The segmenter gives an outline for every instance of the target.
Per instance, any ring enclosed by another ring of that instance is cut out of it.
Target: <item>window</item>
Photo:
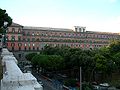
[[[11,47],[14,47],[15,45],[15,43],[11,43]]]
[[[25,52],[26,50],[26,45],[24,48]]]
[[[12,47],[12,51],[14,51],[14,47]]]
[[[35,50],[35,47],[33,45],[33,50]]]
[[[30,50],[31,50],[30,46],[29,49]]]
[[[30,43],[28,45],[30,48]]]
[[[30,40],[30,38],[27,38],[28,43]]]
[[[15,41],[15,36],[11,36],[11,41]]]
[[[40,41],[39,37],[38,39],[37,37],[36,41]]]
[[[26,47],[27,46],[25,42],[24,46]]]
[[[34,42],[33,44],[33,48],[35,46]]]
[[[75,28],[76,33],[77,32],[77,28]]]
[[[32,41],[35,41],[35,38],[32,38]]]
[[[18,36],[18,41],[21,41],[21,36]]]
[[[24,39],[23,37],[23,41],[26,41],[25,37]]]
[[[28,32],[27,35],[30,35],[30,32]]]
[[[37,35],[39,35],[39,32],[37,32]]]
[[[12,32],[14,33],[15,32],[15,28],[12,28]]]
[[[19,47],[19,51],[21,51],[21,47]]]
[[[21,47],[22,45],[22,43],[18,43],[18,46]]]
[[[79,28],[80,33],[81,32],[81,28]]]
[[[24,32],[21,33],[24,35],[26,35],[26,33]]]
[[[48,36],[47,32],[45,35]]]
[[[32,34],[34,37],[34,32]]]
[[[37,47],[37,50],[39,50],[39,47]]]
[[[15,43],[11,43],[12,51],[14,51],[14,49]]]
[[[7,35],[6,37],[6,41],[9,40]]]
[[[21,29],[19,27],[18,32],[19,33],[21,33]]]

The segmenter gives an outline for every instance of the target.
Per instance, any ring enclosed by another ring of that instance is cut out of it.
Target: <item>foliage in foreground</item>
[[[6,27],[10,26],[12,24],[12,20],[10,16],[5,12],[7,11],[0,8],[0,30],[2,30],[3,27],[4,29],[4,23],[7,22],[8,23]],[[0,31],[1,32],[3,31]]]
[[[33,66],[38,68],[41,67],[43,71],[49,71],[55,73],[60,73],[65,74],[70,78],[75,78],[79,79],[79,68],[81,65],[82,69],[83,79],[82,81],[90,82],[95,81],[103,82],[106,81],[110,81],[112,77],[112,73],[115,72],[120,72],[120,41],[116,41],[118,42],[113,43],[108,47],[103,47],[99,49],[88,50],[84,50],[79,48],[61,47],[57,47],[45,46],[45,47],[40,53],[42,54],[36,55],[31,59]],[[99,75],[100,77],[96,76]]]

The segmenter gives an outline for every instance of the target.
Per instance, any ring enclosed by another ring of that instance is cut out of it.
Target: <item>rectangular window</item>
[[[35,38],[32,38],[32,41],[35,41]]]
[[[35,35],[33,31],[32,35],[34,36]]]
[[[22,43],[18,43],[18,46],[21,47],[22,45]]]
[[[24,46],[25,44],[25,48],[27,44],[25,42]]]
[[[34,42],[33,44],[33,48],[35,46]]]
[[[30,35],[30,32],[28,32],[27,35]]]
[[[27,38],[28,43],[30,40],[30,38]]]
[[[21,41],[21,36],[18,36],[18,41]]]
[[[24,39],[23,37],[23,41],[26,41],[25,37]]]
[[[11,47],[14,47],[15,45],[15,43],[11,43]]]
[[[15,41],[15,36],[11,36],[11,41]]]

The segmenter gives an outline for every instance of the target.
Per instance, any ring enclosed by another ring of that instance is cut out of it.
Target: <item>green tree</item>
[[[109,45],[109,49],[112,55],[117,53],[120,52],[120,41],[119,40],[116,40],[112,41],[113,42]]]
[[[96,53],[94,57],[95,63],[95,67],[94,68],[95,72],[100,73],[101,73],[102,77],[102,80],[105,80],[110,79],[109,76],[110,78],[115,67],[113,59],[109,52],[109,49],[105,48],[103,48],[99,50],[99,53]]]
[[[35,55],[32,59],[31,61],[34,67],[37,68],[38,68],[38,70],[41,68],[43,72],[47,70],[48,71],[49,71],[53,72],[54,70],[54,72],[58,70],[58,71],[62,69],[64,65],[63,60],[64,59],[60,56],[56,55],[42,55],[38,54],[40,55]]]
[[[12,20],[10,16],[8,16],[8,13],[7,15],[6,10],[2,10],[0,7],[0,33],[5,33],[5,29],[12,24]],[[1,74],[2,70],[1,72],[2,68],[0,64],[0,75],[3,75]],[[4,26],[4,23],[7,22],[7,26]],[[1,61],[0,63],[1,65]]]
[[[114,64],[115,64],[118,71],[120,72],[120,52],[116,53],[113,57],[114,57]]]
[[[117,59],[117,58],[115,59],[113,58],[117,57],[118,57],[119,60],[119,58],[117,54],[115,57],[116,52],[114,52],[114,48],[116,51],[118,49],[119,51],[119,43],[113,43],[113,45],[111,45],[108,47],[103,47],[99,49],[87,50],[83,50],[79,48],[74,48],[66,47],[62,46],[64,47],[56,47],[46,46],[43,51],[43,54],[50,55],[60,55],[64,60],[63,59],[64,66],[62,71],[63,71],[62,73],[66,74],[68,77],[73,78],[78,78],[79,80],[79,67],[81,66],[82,68],[83,80],[88,82],[92,80],[95,80],[95,78],[94,78],[96,74],[94,73],[101,74],[104,79],[104,80],[108,78],[105,77],[111,77],[112,73],[116,66],[118,67],[119,63]],[[54,64],[52,68],[51,65],[49,68],[52,70],[58,70],[54,68],[57,67],[57,64]],[[51,63],[54,63],[50,61],[54,61],[54,62],[56,61],[52,60],[49,57],[49,63],[53,64]],[[114,53],[114,54],[112,53],[113,51]],[[117,49],[116,48],[117,45]],[[118,50],[117,52],[119,52]]]
[[[4,23],[7,22],[7,24],[8,22],[7,27],[11,25],[12,24],[12,20],[10,16],[6,13],[6,10],[2,10],[0,7],[0,28],[4,28]]]
[[[30,61],[32,60],[32,58],[38,53],[30,53],[26,55],[25,58]]]

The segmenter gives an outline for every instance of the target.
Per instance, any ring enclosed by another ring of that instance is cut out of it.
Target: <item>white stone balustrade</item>
[[[2,50],[1,56],[3,68],[3,79],[1,81],[1,90],[43,90],[43,87],[38,83],[36,78],[30,73],[23,73],[17,65],[17,61],[12,52],[10,52],[5,48],[3,49]]]

